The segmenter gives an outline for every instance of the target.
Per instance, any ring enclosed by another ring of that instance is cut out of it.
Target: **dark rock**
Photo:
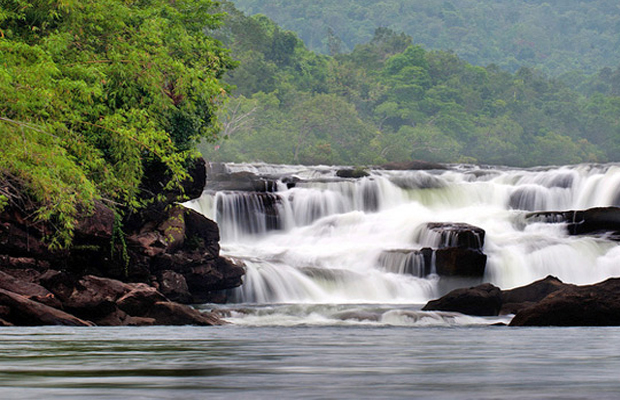
[[[74,290],[69,297],[63,302],[65,310],[79,317],[93,319],[101,318],[115,311],[117,307],[116,301],[134,288],[131,285],[123,283],[117,280],[107,278],[103,278],[89,275],[80,279]]]
[[[300,180],[301,179],[295,176],[286,176],[281,179],[281,182],[286,185],[288,189],[294,188]]]
[[[216,191],[231,191],[254,192],[273,192],[277,191],[277,183],[275,180],[262,177],[248,171],[242,171],[238,172],[213,174],[209,175],[207,182],[206,189]]]
[[[35,301],[30,300],[23,296],[0,288],[0,305],[10,308],[10,313],[7,319],[9,323],[20,326],[58,325],[81,326],[92,326],[92,323],[78,318],[63,311],[48,306]]]
[[[500,289],[492,284],[486,283],[479,286],[454,290],[439,299],[428,302],[422,309],[425,311],[448,311],[459,312],[464,314],[480,316],[498,316],[501,308],[502,302]]]
[[[77,279],[72,275],[64,271],[48,270],[39,277],[38,280],[39,284],[51,292],[62,301],[66,301],[72,294],[77,284]]]
[[[150,326],[155,325],[155,320],[151,318],[130,316],[120,309],[116,309],[115,311],[109,314],[102,318],[94,320],[98,326]]]
[[[154,304],[145,317],[154,319],[156,325],[198,325],[202,326],[219,325],[223,325],[225,322],[220,319],[214,314],[202,313],[194,309],[189,306],[171,302],[159,302]]]
[[[353,168],[346,168],[344,169],[340,169],[336,171],[336,175],[339,177],[344,178],[361,178],[366,177],[370,175],[365,169],[361,168],[351,169]]]
[[[0,271],[0,288],[23,296],[27,298],[47,305],[51,307],[60,308],[61,304],[59,300],[52,293],[42,286],[23,280],[18,279],[11,275],[4,272]]]
[[[379,168],[387,170],[446,170],[447,168],[445,165],[437,163],[423,161],[417,160],[412,161],[404,162],[392,162],[384,164]]]
[[[513,314],[522,309],[539,302],[552,293],[575,285],[565,284],[555,277],[551,276],[547,276],[546,278],[532,283],[528,285],[510,290],[502,291],[502,308],[499,314]]]
[[[538,303],[519,311],[510,323],[511,326],[620,326],[620,278],[612,278],[601,283],[583,286],[569,286],[551,293]]]
[[[168,301],[168,299],[154,288],[144,284],[136,284],[132,290],[117,300],[116,303],[119,309],[132,316],[144,316],[153,305],[158,302]]]
[[[616,237],[620,236],[620,207],[599,207],[585,210],[571,211],[555,211],[530,213],[526,215],[526,221],[533,222],[562,223],[566,223],[569,234],[574,235],[578,235],[598,233],[614,233]]]
[[[433,222],[425,224],[418,229],[418,236],[431,235],[437,238],[438,248],[442,248],[455,247],[482,250],[485,238],[485,231],[481,228],[466,223],[438,222]]]
[[[189,290],[186,280],[184,276],[176,272],[168,270],[165,270],[159,275],[158,279],[160,292],[172,301],[178,302],[184,304],[191,302],[192,296]]]
[[[483,278],[486,266],[487,256],[479,250],[475,250],[464,248],[452,247],[450,248],[437,249],[435,252],[436,272],[439,276],[446,277],[458,277]]]

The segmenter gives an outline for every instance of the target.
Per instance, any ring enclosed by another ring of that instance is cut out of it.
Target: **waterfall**
[[[372,169],[367,176],[359,178],[338,178],[338,167],[225,164],[225,174],[242,173],[269,182],[270,192],[258,192],[208,184],[202,197],[185,204],[218,222],[221,232],[222,254],[244,261],[247,271],[244,285],[231,293],[231,301],[242,303],[422,303],[440,294],[442,278],[436,276],[440,249],[455,247],[470,248],[487,256],[483,279],[506,289],[526,284],[551,274],[566,282],[581,284],[593,283],[611,276],[620,276],[620,249],[616,242],[603,235],[570,236],[565,224],[526,218],[531,211],[563,211],[620,205],[620,167],[616,165],[582,165],[540,169],[487,168],[457,164],[446,170],[420,171],[395,171]],[[445,224],[480,228],[458,238]]]

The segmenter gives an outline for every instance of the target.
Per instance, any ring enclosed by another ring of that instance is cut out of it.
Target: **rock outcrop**
[[[514,326],[620,326],[620,278],[614,278],[592,285],[579,286],[563,283],[552,275],[531,284],[510,290],[504,291],[488,283],[473,287],[457,289],[438,299],[428,302],[422,310],[451,311],[480,316],[492,316],[508,314],[516,314],[509,325]]]
[[[517,312],[510,324],[512,326],[620,326],[620,278],[613,278],[597,284],[582,286],[568,285],[560,290],[556,290],[538,302]]]
[[[222,323],[217,317],[205,315],[184,304],[225,301],[223,291],[240,285],[245,268],[219,256],[219,230],[217,224],[198,213],[175,203],[182,191],[161,192],[156,178],[152,182],[146,181],[144,191],[156,196],[158,190],[163,201],[154,203],[136,213],[126,215],[123,221],[119,221],[114,212],[103,203],[97,202],[92,212],[83,216],[75,228],[72,247],[64,250],[52,252],[42,240],[49,232],[50,227],[33,220],[27,208],[22,205],[9,205],[0,215],[0,318],[5,324],[24,325],[53,324],[82,325],[87,324],[109,325],[196,324],[201,325]],[[204,160],[197,160],[190,168],[191,178],[183,183],[184,193],[198,197],[204,188],[206,175]]]
[[[458,312],[469,315],[482,316],[498,316],[502,303],[502,294],[500,289],[492,284],[487,283],[478,286],[466,289],[456,289],[439,299],[428,302],[422,309],[425,311],[451,311]]]
[[[560,223],[566,224],[568,233],[572,235],[597,234],[607,234],[616,240],[620,239],[620,207],[598,207],[584,210],[566,211],[552,211],[528,213],[526,216],[526,221],[533,222]]]

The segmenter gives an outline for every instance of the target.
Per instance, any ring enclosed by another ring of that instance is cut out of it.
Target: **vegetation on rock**
[[[214,29],[221,25],[221,14],[214,13],[213,4],[210,0],[146,1],[90,0],[83,1],[61,0],[28,2],[21,0],[1,0],[0,5],[0,100],[0,208],[9,204],[25,207],[26,202],[34,208],[36,220],[48,223],[54,227],[52,235],[47,238],[49,245],[54,248],[69,246],[78,216],[91,209],[97,199],[129,209],[140,208],[150,196],[141,192],[144,178],[157,170],[162,187],[176,188],[187,176],[186,167],[197,141],[214,138],[217,125],[216,112],[227,96],[227,88],[219,79],[234,63],[220,43],[203,33],[205,28]]]

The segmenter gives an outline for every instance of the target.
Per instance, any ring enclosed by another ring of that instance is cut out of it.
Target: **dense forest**
[[[277,163],[371,164],[416,159],[445,162],[467,162],[524,166],[592,162],[618,161],[620,156],[620,70],[608,68],[590,76],[576,75],[572,78],[578,85],[570,87],[558,79],[550,79],[535,69],[523,67],[512,73],[492,64],[486,67],[474,66],[451,52],[425,49],[410,36],[387,28],[377,28],[369,42],[356,45],[351,52],[335,51],[333,56],[311,52],[294,33],[283,29],[263,15],[246,16],[226,1],[221,8],[227,12],[224,29],[213,32],[240,62],[240,66],[229,72],[224,79],[236,86],[234,99],[229,102],[223,115],[223,140],[215,144],[204,144],[200,149],[209,159],[232,161],[261,161]],[[338,47],[341,43],[334,39],[329,46]]]
[[[1,0],[0,6],[0,211],[9,204],[25,211],[35,220],[44,222],[53,227],[47,240],[51,247],[65,247],[71,243],[73,229],[79,216],[88,212],[96,200],[103,201],[119,213],[131,211],[152,200],[152,193],[143,191],[145,179],[156,179],[172,189],[187,177],[186,164],[196,155],[195,144],[204,138],[214,137],[217,124],[216,112],[226,96],[227,87],[219,80],[223,73],[235,64],[218,42],[204,34],[205,26],[215,30],[221,23],[221,16],[214,13],[213,2],[206,0],[150,0],[138,2],[107,0],[29,2],[21,0]]]
[[[372,39],[376,28],[387,27],[397,32],[403,32],[412,37],[415,43],[429,49],[454,51],[457,55],[473,65],[485,66],[493,64],[514,73],[522,66],[535,67],[549,76],[580,70],[591,74],[606,66],[614,66],[620,64],[620,3],[614,0],[521,0],[517,1],[467,0],[428,1],[420,0],[344,0],[340,1],[318,0],[235,0],[236,7],[251,15],[259,13],[265,14],[284,28],[297,32],[310,49],[326,54],[352,51],[356,45],[367,43]]]

